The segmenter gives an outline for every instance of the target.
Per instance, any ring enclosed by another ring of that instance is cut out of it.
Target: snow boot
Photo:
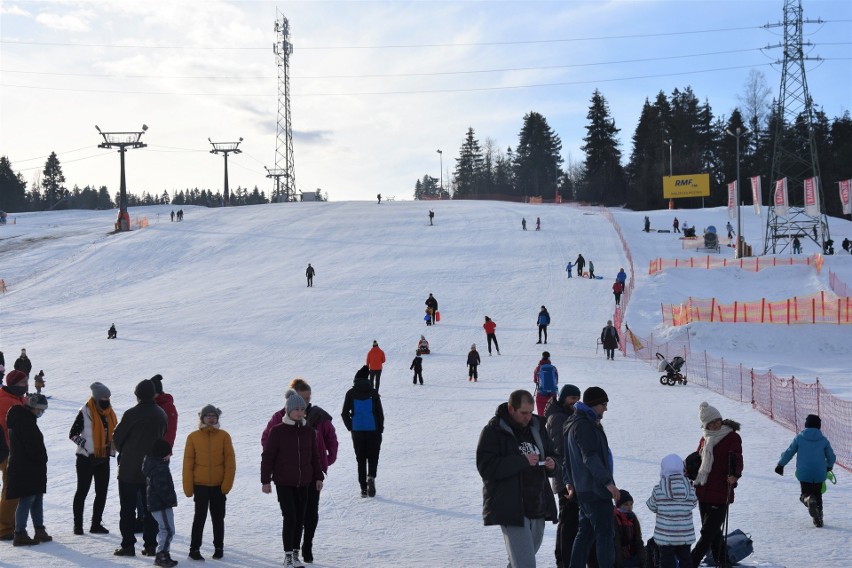
[[[73,530],[73,534],[76,535],[83,535],[84,533],[82,526],[76,525],[75,525]]]
[[[149,556],[153,557],[157,555],[156,548],[157,548],[156,544],[152,545],[144,545],[141,554],[144,556]]]
[[[156,554],[154,565],[159,567],[172,568],[178,564],[178,562],[170,558],[170,553],[165,551]]]
[[[39,542],[49,542],[53,540],[53,537],[48,534],[44,526],[35,528],[34,536],[33,538]]]
[[[217,559],[218,560],[223,558],[223,549],[221,548],[216,548],[213,555],[212,556],[213,559]]]
[[[375,481],[374,477],[368,477],[367,480],[367,492],[369,497],[375,497],[376,493]]]
[[[116,556],[127,556],[131,557],[135,556],[135,549],[133,545],[123,546],[115,550],[113,554]]]
[[[15,532],[13,539],[13,546],[29,546],[36,545],[40,544],[40,541],[36,539],[30,538],[27,532],[23,531],[24,532]]]
[[[305,568],[305,564],[300,560],[299,555],[299,550],[297,549],[292,552],[292,557],[293,567],[296,568]]]
[[[199,550],[197,549],[191,549],[188,555],[188,558],[199,561],[205,561],[204,557],[201,555]]]
[[[312,563],[313,561],[312,547],[312,543],[305,542],[302,546],[302,559],[307,563]]]
[[[93,523],[90,528],[89,532],[93,534],[109,534],[109,530],[104,527],[101,523]]]
[[[284,564],[285,568],[294,568],[292,553],[293,552],[285,552],[285,559]]]

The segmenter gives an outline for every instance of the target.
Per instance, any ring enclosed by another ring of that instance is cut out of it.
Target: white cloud
[[[90,30],[90,14],[83,12],[82,12],[61,15],[52,13],[42,13],[36,16],[36,21],[47,27],[55,30],[75,32],[85,32]]]
[[[22,16],[25,17],[32,17],[31,13],[17,6],[8,6],[0,4],[0,15]]]

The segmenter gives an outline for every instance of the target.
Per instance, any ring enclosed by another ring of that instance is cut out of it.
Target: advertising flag
[[[736,188],[737,182],[735,181],[728,184],[728,211],[729,219],[736,219]]]
[[[761,180],[760,176],[755,176],[750,178],[751,182],[753,201],[754,210],[756,215],[760,216],[762,208],[762,201]]]
[[[852,214],[852,200],[850,200],[850,192],[852,189],[852,179],[838,181],[843,214]]]
[[[804,210],[807,215],[813,217],[818,217],[820,214],[819,193],[818,189],[819,177],[813,177],[804,180]]]
[[[788,212],[789,203],[788,199],[787,178],[783,178],[776,181],[776,185],[773,200],[773,204],[776,216],[786,216]]]

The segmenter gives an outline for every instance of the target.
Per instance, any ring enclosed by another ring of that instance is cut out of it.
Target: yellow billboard
[[[693,175],[663,176],[663,197],[667,199],[691,197],[706,197],[710,195],[710,185],[709,174],[691,174]]]

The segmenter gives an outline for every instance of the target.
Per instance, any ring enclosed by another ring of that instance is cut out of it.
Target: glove
[[[831,467],[827,467],[827,471],[828,473],[832,472],[832,468]]]
[[[777,465],[774,471],[779,475],[783,476],[784,472],[784,466],[780,465]]]
[[[85,449],[85,445],[86,441],[81,435],[77,435],[71,439],[76,444],[81,448]]]

